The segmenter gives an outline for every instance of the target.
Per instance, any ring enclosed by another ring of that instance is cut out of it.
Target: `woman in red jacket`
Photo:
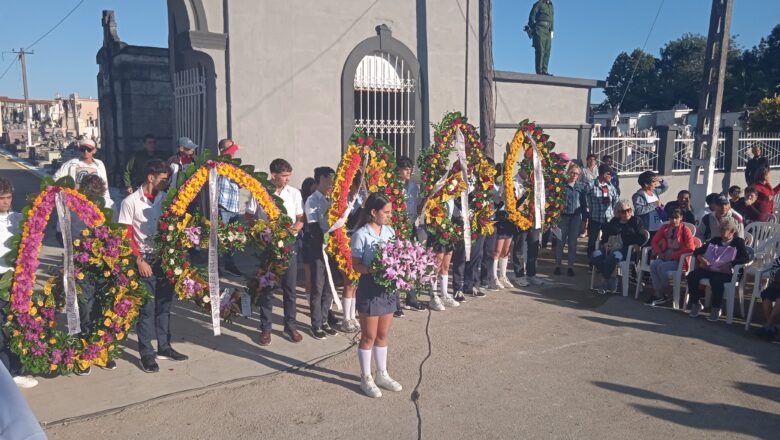
[[[664,304],[672,300],[669,283],[669,273],[676,270],[680,256],[686,253],[693,252],[695,246],[693,233],[682,223],[682,213],[678,208],[670,213],[670,222],[662,225],[651,241],[652,254],[658,258],[651,262],[650,271],[654,293],[648,302],[654,306]],[[685,268],[688,264],[688,259],[686,259]]]
[[[768,205],[770,213],[774,211],[773,203],[775,194],[780,193],[780,184],[774,187],[770,183],[769,178],[770,168],[759,168],[755,176],[755,180],[752,186],[756,188],[759,193],[765,195],[769,201]]]
[[[768,217],[772,212],[771,207],[773,200],[767,197],[764,192],[759,192],[755,186],[748,186],[744,192],[745,196],[731,206],[732,208],[742,215],[746,225],[752,222],[763,222],[767,221]]]

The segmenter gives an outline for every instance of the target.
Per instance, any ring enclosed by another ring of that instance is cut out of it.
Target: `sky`
[[[663,3],[660,15],[644,50],[657,56],[663,45],[687,32],[707,34],[711,0],[555,0],[555,30],[549,71],[555,75],[595,79],[605,79],[616,56],[623,51],[629,52],[643,45],[659,7]],[[56,29],[33,47],[34,54],[27,56],[28,86],[31,98],[45,99],[60,94],[78,93],[82,96],[97,96],[97,67],[95,55],[102,44],[101,10],[109,9],[115,10],[119,37],[128,44],[163,47],[167,45],[167,31],[166,2],[162,0],[83,0],[81,6]],[[0,0],[0,16],[4,20],[0,30],[0,76],[15,56],[9,51],[29,46],[65,16],[80,0]],[[497,70],[533,72],[533,48],[522,29],[534,0],[493,0],[494,64]],[[749,48],[755,45],[780,22],[780,0],[736,0],[734,8],[731,30],[741,48]],[[23,91],[19,62],[0,80],[0,96],[22,97]],[[593,101],[603,101],[604,94],[594,90]],[[322,0],[336,4],[339,0]]]

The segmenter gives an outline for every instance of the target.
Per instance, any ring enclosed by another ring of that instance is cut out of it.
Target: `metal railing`
[[[752,158],[751,148],[755,145],[761,146],[762,150],[762,155],[766,157],[769,161],[771,169],[780,167],[780,133],[750,132],[746,132],[739,138],[738,159],[738,169],[744,169],[749,159]]]
[[[621,175],[628,174],[638,174],[645,171],[658,171],[658,162],[659,138],[655,136],[641,137],[606,137],[592,136],[591,141],[590,150],[592,154],[596,154],[600,158],[606,155],[612,156],[613,160],[613,166]]]
[[[690,171],[694,145],[694,138],[677,138],[674,142],[674,154],[672,171]],[[718,138],[718,147],[716,159],[716,170],[724,170],[725,166],[725,138]]]

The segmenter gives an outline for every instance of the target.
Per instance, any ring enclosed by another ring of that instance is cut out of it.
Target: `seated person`
[[[614,208],[616,216],[603,226],[600,250],[593,252],[591,263],[600,274],[604,280],[598,288],[600,294],[604,294],[608,290],[613,292],[617,290],[617,279],[612,275],[619,261],[622,261],[629,251],[629,247],[633,245],[642,246],[646,239],[646,231],[640,219],[633,215],[633,204],[627,200],[619,200]]]
[[[691,193],[687,190],[678,191],[677,200],[667,203],[664,207],[667,217],[671,217],[671,213],[676,209],[680,210],[682,214],[682,221],[688,223],[695,225],[697,223],[695,214],[692,209],[691,204]]]
[[[677,209],[671,212],[669,223],[664,223],[652,239],[651,243],[653,256],[658,257],[650,263],[650,274],[654,293],[647,302],[655,307],[673,300],[670,294],[669,273],[677,270],[679,259],[683,254],[693,252],[695,245],[693,233],[683,225],[681,211]],[[686,258],[683,269],[687,269],[690,258]]]
[[[732,204],[740,200],[741,196],[742,190],[739,186],[735,185],[729,188],[728,193],[730,201]]]
[[[746,225],[752,222],[766,222],[771,212],[770,201],[766,195],[758,190],[753,186],[748,186],[744,191],[745,196],[741,198],[733,205],[733,209],[743,216]]]
[[[693,252],[696,259],[696,269],[689,273],[687,277],[691,308],[690,317],[698,317],[702,307],[699,301],[703,294],[703,289],[698,285],[702,279],[708,279],[712,293],[711,308],[709,320],[714,322],[719,319],[724,290],[724,284],[731,281],[732,275],[732,268],[736,265],[748,263],[749,257],[744,239],[737,235],[738,225],[735,219],[728,217],[721,219],[719,226],[719,236],[713,238]]]
[[[772,271],[769,278],[770,282],[766,289],[761,292],[762,306],[765,319],[765,323],[757,332],[759,336],[769,341],[773,340],[778,331],[776,324],[780,318],[780,256],[775,259],[772,267]]]

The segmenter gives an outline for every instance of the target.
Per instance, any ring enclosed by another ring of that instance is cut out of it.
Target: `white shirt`
[[[295,224],[297,217],[303,215],[303,208],[302,195],[298,189],[287,185],[277,194],[282,200],[286,213]],[[263,214],[256,199],[254,197],[250,197],[245,206],[245,212],[258,218]]]
[[[93,159],[93,163],[89,164],[76,157],[64,163],[53,176],[55,181],[66,176],[70,176],[74,180],[77,190],[80,186],[81,180],[87,175],[92,174],[96,174],[103,180],[106,185],[106,191],[103,197],[107,200],[106,205],[113,204],[113,202],[108,203],[111,199],[108,188],[108,183],[106,170],[102,161],[98,159]]]
[[[155,250],[153,236],[157,232],[158,228],[159,219],[161,215],[161,205],[166,196],[166,192],[159,191],[153,201],[149,199],[143,194],[143,188],[141,187],[123,200],[119,213],[118,223],[132,226],[133,230],[134,238],[142,255],[148,255],[153,254]]]
[[[328,211],[331,205],[331,201],[326,198],[319,190],[316,190],[307,200],[304,208],[307,221],[309,224],[314,223],[318,223],[323,233],[328,231],[330,227],[328,220]]]
[[[0,275],[11,269],[5,261],[5,255],[11,251],[11,239],[12,237],[21,233],[19,227],[22,217],[21,213],[11,211],[4,213],[0,213]]]

